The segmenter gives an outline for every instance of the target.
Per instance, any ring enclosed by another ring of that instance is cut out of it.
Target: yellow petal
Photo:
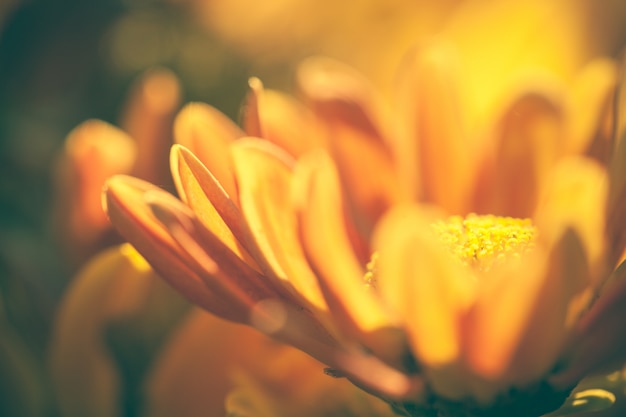
[[[164,347],[147,377],[146,416],[153,417],[168,417],[172,416],[189,417],[221,417],[225,415],[225,397],[234,384],[234,376],[240,371],[254,372],[265,364],[266,358],[272,354],[272,346],[277,344],[253,329],[227,322],[200,310],[194,310],[176,331]]]
[[[215,108],[202,103],[192,103],[186,105],[180,112],[175,120],[174,131],[176,142],[188,148],[209,170],[221,185],[229,197],[237,204],[238,200],[237,191],[233,175],[232,164],[229,148],[230,142],[244,136],[244,132],[229,119]]]
[[[374,293],[365,287],[364,268],[356,257],[346,230],[345,209],[337,172],[330,159],[324,152],[307,155],[299,161],[295,171],[295,176],[298,192],[302,193],[298,208],[303,245],[306,253],[319,279],[320,286],[333,316],[342,334],[355,339],[377,355],[393,362],[399,367],[406,354],[405,340],[395,321],[382,306]]]
[[[123,237],[133,244],[160,274],[165,279],[182,294],[194,303],[218,315],[233,319],[248,320],[242,317],[242,312],[233,308],[228,302],[208,289],[198,272],[199,268],[197,263],[172,237],[167,229],[153,214],[144,197],[148,191],[159,192],[163,191],[148,183],[132,177],[120,176],[115,176],[108,180],[104,191],[105,207],[111,221]]]
[[[255,139],[247,139],[233,144],[232,150],[242,211],[250,228],[254,242],[263,256],[264,267],[271,277],[277,279],[276,286],[284,289],[290,298],[319,312],[327,310],[322,294],[315,278],[304,256],[298,235],[295,210],[291,197],[292,166],[293,162],[289,156],[280,149],[266,141]]]
[[[569,105],[568,120],[569,133],[567,137],[566,152],[574,154],[582,154],[602,144],[607,146],[610,139],[608,129],[604,127],[607,110],[612,104],[613,97],[617,74],[616,64],[612,61],[607,59],[598,59],[592,61],[581,70],[574,82]]]
[[[258,267],[244,246],[249,237],[245,236],[245,229],[242,225],[244,221],[239,210],[215,178],[197,158],[187,149],[180,145],[173,145],[171,152],[171,166],[173,178],[180,197],[192,210],[205,227],[210,230],[233,252],[249,265],[259,271]]]
[[[282,148],[294,157],[298,157],[309,150],[320,147],[324,145],[324,139],[319,127],[310,111],[300,103],[290,96],[277,91],[264,89],[263,85],[259,79],[251,78],[249,82],[250,90],[246,102],[244,117],[244,124],[246,132],[249,136],[261,137],[268,140]]]
[[[596,275],[605,273],[603,256],[606,244],[605,239],[606,203],[608,192],[608,182],[606,173],[603,167],[591,160],[577,157],[571,157],[561,160],[546,176],[541,193],[541,197],[533,220],[540,231],[540,238],[548,242],[556,242],[567,228],[573,228],[581,238],[588,259],[592,268],[596,269]]]
[[[555,365],[564,348],[565,340],[578,316],[589,300],[590,292],[584,290],[589,289],[589,266],[581,240],[574,230],[568,229],[563,234],[557,245],[551,250],[544,273],[542,287],[535,301],[529,321],[517,346],[511,369],[511,377],[521,383],[537,380]],[[528,279],[524,275],[510,278]]]
[[[164,69],[154,69],[148,71],[139,78],[133,87],[121,123],[122,128],[137,141],[138,155],[132,174],[138,177],[153,183],[171,185],[171,180],[165,167],[167,165],[169,149],[172,143],[172,128],[174,116],[180,105],[180,85],[178,79],[171,71]]]
[[[118,416],[120,376],[112,356],[103,339],[107,324],[116,319],[128,314],[137,308],[147,289],[155,282],[155,273],[148,268],[138,269],[122,247],[106,250],[82,269],[67,291],[55,320],[51,343],[51,367],[56,397],[64,416],[71,417],[87,416],[108,417]]]
[[[465,122],[461,117],[459,94],[456,80],[454,55],[449,47],[442,43],[434,43],[426,47],[417,48],[409,57],[404,69],[403,82],[400,86],[404,90],[401,111],[402,123],[409,127],[405,132],[400,132],[402,142],[415,142],[418,149],[412,149],[411,145],[404,145],[407,152],[415,152],[417,161],[413,168],[419,171],[413,175],[422,180],[420,186],[422,199],[438,205],[451,214],[465,214],[473,170],[472,165],[475,161],[475,147],[471,146],[470,139],[465,129]],[[410,156],[399,155],[400,161],[405,160],[404,172],[410,168]]]
[[[563,112],[560,105],[542,93],[524,93],[513,101],[501,117],[496,133],[496,146],[492,168],[484,178],[487,182],[482,184],[477,200],[478,210],[498,215],[526,218],[531,216],[537,203],[540,183],[557,156],[563,137]]]
[[[497,266],[482,277],[482,290],[466,324],[467,351],[466,356],[470,369],[488,380],[506,380],[521,384],[529,383],[539,378],[554,366],[562,350],[565,339],[580,310],[578,302],[589,281],[589,268],[579,236],[571,229],[565,229],[552,247],[546,247],[539,241],[537,250]]]
[[[410,341],[421,365],[430,368],[437,368],[454,363],[461,356],[461,320],[474,299],[476,288],[476,279],[471,273],[456,262],[434,235],[431,228],[433,217],[417,206],[398,206],[390,211],[381,221],[374,236],[374,248],[379,254],[377,265],[378,274],[377,285],[381,296],[387,305],[395,310],[399,316],[405,318]]]
[[[349,208],[361,233],[367,238],[376,220],[394,203],[407,197],[397,179],[392,153],[386,142],[386,134],[379,119],[382,108],[377,108],[377,102],[371,85],[354,71],[332,60],[320,58],[312,58],[301,65],[298,76],[300,85],[327,130],[331,152],[337,163],[341,179],[350,202]]]

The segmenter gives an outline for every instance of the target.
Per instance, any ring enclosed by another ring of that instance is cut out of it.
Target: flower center
[[[518,257],[533,247],[536,234],[536,230],[530,219],[523,219],[490,215],[482,215],[470,214],[466,217],[452,216],[445,220],[441,220],[432,224],[433,229],[443,244],[453,255],[465,265],[481,271],[487,271],[495,265],[513,257]]]

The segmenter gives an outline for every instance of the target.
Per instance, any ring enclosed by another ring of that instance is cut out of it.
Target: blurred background
[[[0,0],[0,415],[58,416],[54,400],[50,398],[46,365],[52,320],[67,286],[82,262],[67,254],[55,211],[57,162],[68,133],[86,119],[99,119],[115,125],[123,124],[134,83],[149,69],[167,68],[179,81],[180,102],[200,101],[212,104],[237,122],[249,76],[259,76],[267,86],[290,91],[298,60],[313,54],[328,54],[360,69],[384,91],[391,88],[394,70],[411,44],[443,31],[465,46],[462,56],[467,67],[468,82],[483,92],[486,81],[497,86],[499,78],[492,75],[506,73],[510,67],[538,62],[567,79],[588,59],[599,56],[617,57],[626,41],[626,2],[619,0],[526,1],[398,0],[264,0]],[[510,32],[510,16],[526,14],[530,23]],[[506,40],[517,46],[515,59],[506,56]],[[504,39],[496,45],[490,43],[496,36]]]

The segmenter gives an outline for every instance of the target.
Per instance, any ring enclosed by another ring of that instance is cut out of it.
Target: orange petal
[[[138,157],[133,170],[133,175],[153,183],[171,185],[171,180],[166,169],[169,150],[172,143],[172,128],[174,116],[180,105],[180,85],[178,79],[171,71],[164,69],[153,69],[145,73],[135,84],[128,101],[121,124],[122,128],[137,141],[138,151]]]
[[[197,158],[187,149],[180,145],[173,145],[171,152],[170,165],[177,190],[181,198],[192,210],[205,227],[213,233],[233,252],[249,265],[259,271],[258,267],[244,246],[248,239],[242,226],[244,220],[239,210],[215,178]]]
[[[539,238],[549,242],[556,242],[567,228],[573,228],[582,240],[587,258],[595,271],[596,279],[601,274],[605,273],[604,266],[606,203],[608,192],[608,180],[604,168],[592,160],[576,157],[570,157],[562,160],[546,175],[539,203],[533,219],[541,234]]]
[[[135,142],[121,130],[104,122],[96,120],[90,120],[82,123],[70,132],[58,163],[55,181],[57,189],[55,213],[63,231],[62,235],[68,246],[68,254],[79,263],[99,244],[103,233],[111,228],[102,207],[100,195],[106,179],[113,175],[130,173],[137,155],[137,148]]]
[[[298,207],[300,226],[304,249],[319,279],[319,283],[332,315],[342,334],[355,339],[377,355],[392,361],[399,366],[406,355],[405,338],[388,312],[383,309],[375,294],[366,287],[364,279],[364,268],[359,262],[354,253],[347,233],[345,221],[345,209],[337,172],[330,159],[324,152],[310,154],[299,160],[295,172],[297,191],[302,194]]]
[[[420,364],[430,369],[437,368],[454,363],[460,358],[461,348],[460,321],[475,297],[476,285],[475,276],[455,261],[433,234],[431,227],[434,217],[417,206],[398,206],[388,212],[377,227],[373,244],[379,255],[377,266],[377,278],[376,282],[380,295],[389,307],[394,309],[405,321],[410,340]]]
[[[238,309],[234,309],[228,300],[208,288],[205,284],[206,277],[202,276],[198,271],[208,272],[199,267],[197,261],[174,240],[169,231],[153,214],[144,197],[147,192],[166,193],[151,184],[132,177],[120,176],[115,176],[108,180],[104,192],[104,200],[105,208],[111,221],[123,237],[133,244],[160,274],[165,279],[182,294],[194,303],[218,315],[232,320],[247,321],[247,317]]]
[[[347,195],[356,225],[365,237],[369,235],[377,219],[393,204],[406,198],[405,191],[398,182],[391,150],[385,142],[385,133],[378,118],[381,108],[377,108],[372,86],[352,70],[336,62],[321,58],[311,58],[302,65],[298,74],[300,84],[308,100],[312,102],[313,108],[327,129],[329,145],[337,164],[342,182]]]
[[[173,334],[156,359],[147,377],[146,400],[146,416],[155,417],[169,417],[175,415],[189,417],[221,417],[225,415],[225,397],[234,384],[233,376],[243,369],[247,372],[253,371],[264,363],[264,358],[272,353],[271,346],[275,343],[253,329],[224,321],[201,310],[194,310]],[[262,352],[259,358],[260,348]]]
[[[237,191],[233,175],[232,164],[229,148],[230,142],[245,135],[235,124],[218,110],[208,105],[201,103],[192,103],[186,105],[180,112],[175,120],[174,131],[176,142],[188,148],[209,170],[221,185],[229,197],[237,204],[238,200]]]
[[[232,150],[242,211],[250,228],[254,243],[263,256],[264,268],[277,280],[276,285],[285,289],[291,298],[306,306],[311,307],[318,311],[326,311],[327,309],[318,284],[304,256],[298,235],[296,215],[291,198],[292,167],[293,162],[289,156],[280,149],[266,141],[255,139],[247,139],[233,144]]]
[[[511,259],[485,274],[481,293],[474,308],[471,312],[466,326],[467,350],[467,361],[472,370],[488,380],[500,380],[505,379],[522,384],[529,383],[538,378],[554,366],[562,350],[565,338],[579,311],[577,302],[589,281],[589,269],[579,236],[571,229],[565,229],[550,250],[541,244],[534,252],[523,255],[520,259]]]
[[[419,161],[412,167],[419,172],[411,175],[421,179],[421,187],[422,198],[441,207],[451,214],[466,214],[469,186],[472,180],[475,147],[471,145],[461,116],[459,94],[456,84],[454,55],[442,44],[434,43],[430,46],[419,48],[409,58],[409,62],[405,67],[406,73],[401,79],[404,98],[401,102],[402,107],[399,111],[402,123],[408,126],[407,130],[400,133],[402,142],[399,147],[407,152],[416,152],[417,156],[407,155],[400,155],[400,161],[404,160],[404,171],[410,170],[411,158]]]
[[[540,184],[544,176],[557,157],[564,134],[563,112],[560,105],[541,93],[526,93],[515,99],[502,116],[496,134],[496,148],[492,170],[485,177],[488,182],[482,185],[483,194],[477,198],[478,211],[499,215],[523,218],[532,216],[538,200]]]
[[[298,157],[312,149],[322,147],[324,143],[322,133],[313,116],[307,108],[290,96],[277,91],[264,89],[263,85],[259,79],[252,77],[249,81],[250,90],[246,102],[244,117],[244,126],[248,135],[264,138],[284,149],[294,157]]]
[[[567,135],[566,152],[576,154],[583,154],[588,150],[595,153],[602,161],[606,160],[600,157],[601,153],[597,147],[607,147],[610,137],[604,125],[607,111],[612,102],[618,69],[613,61],[606,59],[596,59],[585,66],[576,78],[571,94],[568,116],[568,126],[571,132]]]

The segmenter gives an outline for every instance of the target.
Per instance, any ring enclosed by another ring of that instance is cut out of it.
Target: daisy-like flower
[[[399,74],[397,94],[389,107],[357,72],[328,59],[315,58],[304,62],[297,76],[307,107],[289,97],[266,89],[253,78],[242,130],[210,106],[191,103],[177,117],[170,165],[180,200],[149,183],[124,175],[109,179],[104,194],[105,207],[113,224],[146,258],[159,273],[190,300],[218,316],[249,325],[306,352],[327,365],[327,374],[349,378],[354,384],[388,401],[399,415],[539,416],[558,408],[576,383],[587,375],[623,364],[624,328],[620,321],[626,289],[620,264],[625,243],[622,213],[625,180],[624,121],[608,117],[616,72],[610,62],[592,62],[570,90],[546,89],[540,84],[528,85],[508,99],[489,126],[471,126],[464,120],[451,51],[437,43],[411,52]]]

